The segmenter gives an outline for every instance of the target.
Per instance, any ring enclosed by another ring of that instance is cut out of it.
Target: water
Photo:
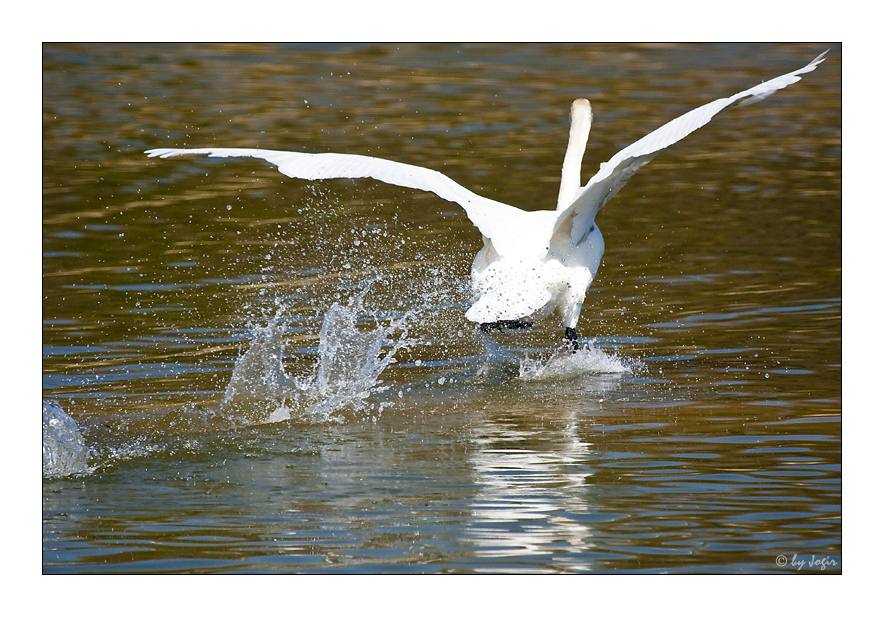
[[[84,440],[75,421],[56,404],[49,402],[44,402],[42,412],[43,417],[42,426],[42,441],[43,449],[42,462],[43,476],[49,478],[60,478],[72,476],[89,474],[90,470],[88,463],[89,449]]]
[[[145,572],[539,572],[800,572],[792,557],[841,573],[841,48],[823,44],[712,46],[45,46],[43,56],[43,569],[44,573]],[[141,152],[151,147],[220,145],[373,154],[439,169],[483,196],[529,208],[555,205],[571,99],[586,95],[596,113],[582,178],[622,147],[685,110],[803,65],[827,47],[832,51],[818,71],[759,105],[729,111],[660,156],[631,180],[598,217],[607,250],[578,325],[582,349],[569,354],[556,323],[489,337],[462,318],[470,300],[468,269],[482,241],[458,207],[431,196],[366,181],[300,182],[256,160],[148,159]]]

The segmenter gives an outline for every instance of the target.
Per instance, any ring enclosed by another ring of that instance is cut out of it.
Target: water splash
[[[545,350],[540,357],[533,356],[528,352],[516,353],[503,347],[487,336],[482,335],[481,339],[485,349],[478,373],[485,380],[495,382],[517,378],[526,381],[538,381],[562,378],[578,375],[595,374],[610,374],[633,373],[635,363],[605,352],[595,347],[592,342],[585,343],[580,349],[574,350],[566,343],[550,351]]]
[[[610,355],[595,347],[591,342],[576,350],[572,350],[571,345],[564,345],[555,349],[546,361],[532,358],[527,356],[520,361],[519,374],[520,379],[529,381],[550,379],[590,373],[603,374],[632,373],[632,369],[630,365],[615,355]]]
[[[371,394],[384,390],[378,378],[385,368],[395,361],[395,353],[411,344],[407,334],[408,314],[384,324],[378,323],[366,333],[358,329],[358,321],[368,314],[362,305],[372,281],[365,288],[345,305],[335,302],[327,311],[320,331],[319,358],[312,372],[306,376],[290,376],[283,365],[286,324],[277,316],[266,326],[254,327],[250,348],[237,361],[221,407],[223,412],[252,423],[270,423],[283,421],[299,416],[308,420],[343,421],[339,413],[346,409],[361,411],[367,408]]]
[[[313,415],[327,416],[346,405],[350,405],[359,410],[364,409],[366,398],[372,393],[383,389],[377,382],[381,372],[394,361],[395,353],[412,343],[407,334],[407,322],[411,314],[407,314],[398,320],[392,320],[387,326],[376,324],[375,329],[363,334],[357,329],[357,319],[364,311],[362,304],[368,288],[352,299],[346,307],[336,303],[327,312],[320,332],[319,359],[314,390],[320,399],[310,404],[309,410]],[[394,342],[388,338],[398,331],[402,334]],[[384,347],[389,345],[389,350],[383,354]]]
[[[291,411],[290,402],[297,402],[309,394],[311,383],[288,375],[283,364],[285,324],[276,316],[267,326],[253,327],[250,348],[237,360],[220,408],[229,418],[239,418],[249,423],[277,422],[289,419]]]
[[[60,406],[54,403],[44,401],[42,405],[42,471],[43,477],[50,478],[58,478],[89,473],[88,458],[90,453],[73,418],[66,414]]]

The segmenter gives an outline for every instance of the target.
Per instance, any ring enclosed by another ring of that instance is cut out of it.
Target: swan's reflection
[[[467,532],[470,541],[480,546],[479,555],[488,558],[532,556],[531,564],[539,565],[537,557],[545,555],[540,571],[593,569],[594,531],[592,525],[595,513],[593,497],[593,445],[581,436],[580,428],[587,425],[586,409],[574,407],[566,409],[551,409],[539,417],[537,409],[521,413],[513,411],[496,415],[477,427],[474,444],[479,447],[472,454],[470,459],[475,471],[475,485],[479,490],[474,499],[473,516]],[[616,388],[619,381],[612,376],[597,376],[601,379],[594,390]],[[498,564],[489,570],[499,570]]]

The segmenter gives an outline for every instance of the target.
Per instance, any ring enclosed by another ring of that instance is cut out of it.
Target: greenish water
[[[44,45],[43,54],[43,396],[77,421],[86,448],[88,473],[43,479],[43,572],[716,572],[795,573],[793,559],[827,558],[823,572],[841,572],[842,500],[841,47],[815,45],[537,46],[492,45],[308,46]],[[529,209],[554,207],[573,98],[590,98],[595,116],[582,179],[621,148],[687,110],[802,66],[828,47],[832,50],[817,71],[758,105],[730,110],[659,156],[631,180],[597,217],[607,250],[577,326],[586,350],[557,364],[558,324],[486,338],[462,316],[470,302],[469,271],[482,240],[459,208],[434,196],[367,181],[306,182],[289,179],[259,160],[147,159],[146,148],[222,146],[368,154],[437,169],[484,196]]]

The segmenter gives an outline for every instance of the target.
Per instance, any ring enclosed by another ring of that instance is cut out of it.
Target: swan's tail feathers
[[[599,170],[584,187],[568,207],[559,212],[554,234],[565,231],[563,226],[568,227],[573,242],[587,234],[585,230],[593,225],[596,214],[632,176],[662,150],[679,141],[706,124],[718,113],[734,103],[745,100],[751,103],[760,101],[777,91],[799,81],[801,75],[814,70],[824,59],[825,51],[807,65],[797,70],[762,83],[729,97],[719,99],[690,111],[671,121],[619,152],[607,162],[601,164]]]

